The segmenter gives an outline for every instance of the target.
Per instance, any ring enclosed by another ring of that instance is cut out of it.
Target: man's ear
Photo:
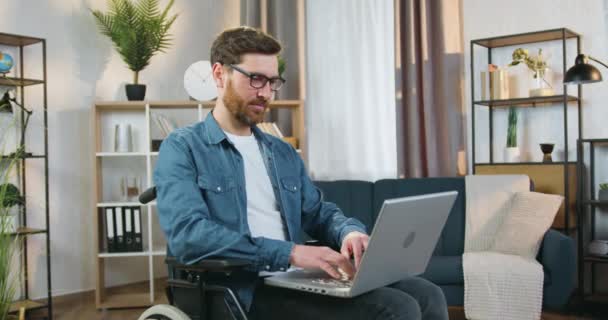
[[[212,74],[216,84],[216,87],[220,88],[224,88],[227,78],[226,78],[228,75],[222,64],[218,62],[217,62],[213,64],[212,69]]]

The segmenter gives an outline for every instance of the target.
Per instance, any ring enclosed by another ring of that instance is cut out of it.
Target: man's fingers
[[[319,266],[322,270],[323,270],[333,278],[337,279],[341,279],[341,274],[337,271],[334,268],[330,263],[326,262],[321,262]]]
[[[336,266],[344,271],[351,279],[355,272],[353,265],[351,264],[349,259],[345,258],[341,255],[340,258],[333,261],[335,266]]]
[[[350,243],[346,243],[342,246],[341,250],[341,254],[346,258],[350,258],[350,254],[351,248]]]
[[[363,244],[360,240],[353,244],[353,252],[355,263],[355,267],[358,268],[360,264],[363,248],[362,249]]]

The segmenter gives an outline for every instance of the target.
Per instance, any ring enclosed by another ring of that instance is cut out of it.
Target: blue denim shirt
[[[252,126],[253,133],[258,141],[279,209],[288,231],[287,241],[251,236],[247,219],[247,207],[244,168],[242,156],[229,140],[210,112],[205,121],[173,131],[162,143],[154,172],[154,183],[157,189],[157,202],[160,225],[168,241],[168,254],[175,256],[180,262],[190,264],[206,258],[236,258],[250,261],[251,265],[247,270],[218,281],[233,288],[248,310],[251,303],[259,271],[285,271],[289,266],[289,257],[294,244],[302,243],[302,230],[314,238],[339,248],[344,237],[351,231],[365,232],[365,226],[357,220],[345,217],[335,204],[323,201],[322,194],[312,182],[299,155],[291,146],[280,139],[264,133]]]

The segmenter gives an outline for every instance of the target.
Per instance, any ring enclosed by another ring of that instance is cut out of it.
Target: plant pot
[[[146,89],[146,85],[136,84],[127,84],[126,87],[126,91],[127,99],[130,101],[143,101],[145,97]]]
[[[518,162],[520,157],[520,151],[518,147],[506,147],[504,151],[504,162]]]
[[[598,193],[598,200],[603,201],[608,201],[608,189],[600,189]]]

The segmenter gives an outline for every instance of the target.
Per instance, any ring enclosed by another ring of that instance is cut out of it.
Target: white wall
[[[608,61],[608,32],[606,15],[608,11],[606,1],[598,0],[579,1],[575,0],[515,0],[511,1],[489,0],[462,0],[465,56],[466,104],[469,125],[468,136],[471,140],[470,107],[471,103],[470,80],[470,41],[476,39],[556,28],[566,27],[581,35],[581,51],[604,61]],[[542,156],[537,143],[548,141],[556,142],[554,159],[561,160],[564,156],[562,108],[557,105],[548,108],[529,108],[520,112],[518,136],[519,144],[525,154],[526,160],[540,161]],[[604,124],[608,114],[606,103],[608,96],[608,83],[604,82],[583,86],[583,134],[585,138],[593,138],[608,137],[608,127]],[[476,133],[477,161],[488,160],[487,113],[478,112],[476,130],[484,130]],[[506,110],[495,113],[495,161],[502,159],[502,149],[505,145],[506,120]],[[561,48],[558,43],[550,43],[544,52],[551,53],[550,67],[556,71],[554,85],[556,92],[562,92],[560,80],[563,76],[561,63],[562,59]],[[570,104],[569,111],[570,120],[569,131],[569,160],[574,160],[576,155],[575,137],[577,132],[575,104]],[[601,168],[606,158],[607,152],[599,152],[597,160],[599,172],[596,181],[605,181],[608,177],[608,168]],[[492,59],[502,65],[508,63],[513,47],[501,51],[496,50]],[[576,52],[573,47],[569,46],[567,66],[572,66]],[[600,222],[604,227],[605,232],[600,232],[599,237],[608,238],[608,227],[605,220]],[[534,53],[539,46],[533,44],[524,46]],[[568,94],[576,95],[576,87],[568,87]],[[606,78],[608,70],[596,65]],[[474,55],[479,61],[482,56],[477,50]],[[606,283],[605,278],[595,281]],[[481,70],[477,65],[477,73]]]
[[[91,211],[92,193],[92,166],[94,149],[90,120],[92,105],[95,100],[125,100],[124,83],[132,81],[132,74],[112,48],[110,41],[99,33],[88,8],[105,9],[106,0],[55,0],[49,1],[27,0],[3,0],[0,15],[0,32],[28,35],[45,38],[47,42],[48,87],[51,241],[53,294],[61,294],[94,289],[94,268],[93,215]],[[180,14],[171,31],[175,40],[166,54],[159,54],[153,58],[149,67],[140,73],[140,82],[148,85],[146,99],[188,99],[182,84],[183,73],[188,65],[197,60],[207,59],[211,42],[215,35],[228,26],[237,26],[239,21],[238,0],[225,1],[203,0],[181,0],[175,2],[173,12]],[[30,265],[32,288],[31,294],[33,298],[46,296],[46,280],[43,236],[31,239]],[[111,284],[119,283],[141,274],[140,270],[132,268],[113,277]],[[40,58],[36,56],[25,64],[30,69],[38,68]],[[33,179],[29,187],[31,191],[43,190],[43,186],[35,185],[41,180]],[[39,96],[39,89],[28,89],[28,96]],[[31,99],[31,105],[40,104],[41,99]],[[28,222],[43,223],[39,218],[31,218]],[[34,126],[31,133],[41,129]]]

